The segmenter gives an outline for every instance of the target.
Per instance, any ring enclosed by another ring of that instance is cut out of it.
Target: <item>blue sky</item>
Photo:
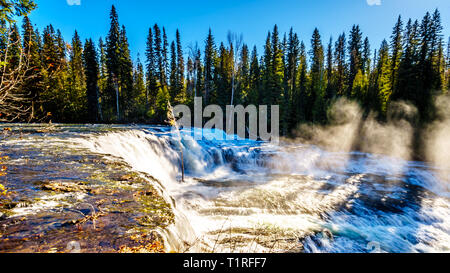
[[[243,34],[244,42],[251,46],[256,45],[260,55],[268,31],[272,29],[274,24],[278,25],[281,33],[288,32],[291,25],[308,47],[314,27],[318,27],[324,42],[327,43],[331,35],[335,38],[345,30],[347,34],[353,24],[359,24],[365,36],[369,37],[373,49],[378,48],[383,38],[388,38],[399,14],[406,22],[407,18],[421,19],[426,12],[439,8],[444,28],[445,42],[448,38],[450,26],[450,0],[444,0],[277,0],[192,0],[188,1],[174,0],[159,1],[149,0],[37,0],[38,8],[30,16],[31,20],[41,30],[50,23],[61,30],[65,40],[70,41],[76,28],[83,39],[91,37],[97,42],[100,37],[105,37],[109,27],[109,14],[112,3],[116,6],[119,14],[119,21],[126,26],[133,58],[139,53],[143,55],[145,51],[145,44],[148,28],[156,23],[166,28],[169,40],[174,38],[176,29],[179,28],[184,46],[198,42],[202,48],[208,31],[211,27],[217,43],[225,41],[228,30]]]

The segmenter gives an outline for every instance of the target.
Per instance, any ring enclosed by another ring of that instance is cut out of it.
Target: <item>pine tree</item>
[[[8,64],[7,66],[11,71],[18,67],[21,60],[22,48],[21,35],[20,35],[18,27],[16,23],[13,23],[10,28],[9,38],[8,51],[8,56],[7,60]]]
[[[83,55],[85,75],[86,75],[86,85],[87,107],[87,119],[89,122],[96,123],[100,121],[99,114],[99,88],[98,84],[99,78],[99,71],[98,58],[96,48],[94,42],[90,39],[86,40]]]
[[[367,36],[363,44],[363,49],[361,57],[361,67],[358,71],[353,82],[352,89],[350,96],[358,101],[363,105],[367,103],[368,91],[369,87],[370,65],[370,45]]]
[[[110,15],[110,29],[106,41],[106,62],[108,74],[107,84],[107,88],[104,93],[104,105],[103,103],[105,117],[108,121],[117,120],[117,121],[121,119],[120,112],[120,93],[119,89],[120,65],[120,40],[121,36],[117,12],[113,4]]]
[[[446,63],[446,84],[447,84],[444,90],[444,93],[447,95],[450,89],[450,37],[449,37],[447,45]]]
[[[133,103],[134,113],[133,119],[134,119],[140,122],[145,122],[147,119],[147,91],[145,83],[145,76],[143,64],[141,62],[139,54],[138,55],[136,65],[133,75],[133,92],[136,96]]]
[[[56,38],[55,36],[57,48],[58,63],[57,66],[62,70],[66,69],[66,55],[67,51],[66,44],[62,36],[62,34],[60,30],[58,29],[56,32]]]
[[[177,66],[178,68],[177,62],[177,58],[176,47],[174,42],[172,42],[170,48],[170,64],[169,83],[170,83],[169,88],[169,92],[171,99],[171,103],[172,105],[176,96],[177,98],[178,93],[177,74]]]
[[[43,35],[43,50],[42,54],[43,54],[44,67],[47,71],[48,73],[52,73],[58,70],[58,66],[59,60],[58,51],[54,29],[52,25],[48,25],[44,30]]]
[[[428,11],[420,23],[419,34],[420,45],[417,71],[421,78],[419,82],[420,85],[415,88],[413,101],[421,115],[421,121],[424,122],[431,120],[431,115],[430,111],[432,103],[432,97],[434,76],[433,73],[433,56],[435,43],[434,38],[433,19]]]
[[[271,75],[269,89],[269,105],[275,105],[283,103],[283,92],[282,94],[283,86],[284,71],[283,64],[283,53],[279,39],[278,28],[275,24],[272,34],[272,39],[271,43],[272,47],[271,66]]]
[[[158,81],[158,87],[166,86],[165,85],[165,81],[166,77],[164,64],[163,49],[161,34],[160,28],[156,23],[153,28],[153,33],[154,37],[153,42],[153,51],[155,62],[155,71]]]
[[[23,49],[25,56],[25,62],[28,63],[30,69],[25,73],[25,80],[22,87],[25,94],[29,94],[31,102],[31,112],[29,120],[32,121],[42,116],[41,110],[41,106],[39,102],[40,98],[40,94],[43,88],[42,84],[43,84],[42,66],[40,54],[40,50],[38,40],[39,39],[33,27],[29,18],[25,15],[23,22],[22,28],[23,32]]]
[[[393,87],[397,86],[398,71],[401,59],[403,48],[402,41],[403,43],[403,35],[402,37],[403,29],[403,23],[401,19],[401,16],[399,16],[397,22],[394,27],[391,37],[390,47],[392,52],[391,59],[391,86]]]
[[[216,53],[214,38],[212,34],[211,29],[209,30],[207,38],[205,42],[204,61],[204,67],[205,99],[205,104],[209,103],[212,96],[213,102],[216,98],[218,94],[215,94],[216,90],[214,90],[214,81],[213,77],[215,72],[214,69],[215,65]]]
[[[163,72],[162,84],[166,86],[167,86],[167,79],[169,63],[168,60],[168,48],[169,46],[165,29],[163,26],[163,39],[162,56],[162,64],[163,68],[162,72]]]
[[[146,93],[147,105],[146,109],[149,116],[153,115],[156,104],[156,96],[158,92],[158,87],[157,83],[158,79],[156,68],[157,70],[157,58],[155,54],[154,48],[152,28],[149,28],[146,47],[146,71],[147,91]]]
[[[388,103],[389,103],[392,91],[391,82],[392,84],[391,78],[390,78],[392,74],[391,69],[391,61],[389,55],[389,47],[387,41],[383,39],[379,52],[378,66],[377,77],[377,82],[379,102],[379,109],[380,113],[384,116],[386,115]]]
[[[67,121],[75,122],[79,122],[86,118],[85,114],[87,109],[86,86],[86,80],[84,71],[83,58],[83,45],[81,41],[77,31],[76,30],[72,40],[70,53],[69,68],[68,91],[69,89],[68,97],[67,99],[69,104],[65,107],[64,117],[70,119]]]
[[[68,102],[66,98],[67,90],[65,84],[67,73],[59,68],[61,61],[58,56],[58,48],[56,40],[55,33],[53,26],[49,25],[43,31],[43,40],[41,53],[43,82],[44,89],[40,91],[41,95],[39,97],[42,107],[40,110],[44,116],[48,116],[57,120],[63,120],[63,110],[61,106],[65,106]]]
[[[264,52],[262,66],[262,84],[263,84],[261,92],[259,98],[260,96],[261,100],[260,103],[261,103],[265,105],[270,105],[272,104],[271,93],[270,93],[272,73],[272,52],[271,37],[271,33],[269,32],[267,36]]]
[[[119,87],[120,97],[119,99],[122,106],[121,110],[122,114],[121,116],[127,119],[133,115],[133,103],[137,96],[133,91],[133,64],[131,59],[128,41],[125,26],[122,26],[122,29],[120,33],[119,46]]]
[[[259,105],[260,103],[259,93],[261,85],[260,81],[261,73],[259,65],[258,56],[256,46],[254,46],[254,47],[251,54],[251,61],[249,75],[250,80],[249,87],[249,91],[247,99],[247,104]]]
[[[354,79],[359,70],[362,70],[362,33],[358,25],[354,25],[350,33],[349,43],[348,47],[348,51],[350,55],[348,80],[349,88],[348,90],[350,91],[348,94],[352,91]]]
[[[308,72],[308,65],[307,60],[306,47],[302,41],[300,45],[299,58],[299,65],[298,72],[299,70],[299,75],[296,93],[294,101],[295,115],[295,122],[300,123],[306,121],[306,116],[309,109],[307,109],[308,101],[308,97],[307,90],[309,82],[308,75],[307,70]]]
[[[197,49],[195,54],[194,65],[196,78],[195,91],[196,89],[198,95],[204,96],[203,91],[204,93],[204,85],[203,68],[201,58],[201,52],[197,45],[196,48]]]
[[[238,85],[236,97],[236,104],[242,104],[246,105],[248,100],[248,96],[250,83],[250,55],[247,44],[244,44],[241,51],[239,68],[238,73]]]
[[[439,10],[436,9],[432,17],[432,23],[431,30],[432,28],[430,51],[431,49],[430,57],[432,65],[432,77],[431,82],[432,80],[431,87],[432,91],[435,92],[443,90],[444,76],[443,70],[444,66],[443,55],[443,44],[442,31],[443,29],[441,21],[441,16]]]
[[[106,48],[102,38],[100,38],[99,41],[98,51],[99,59],[99,84],[98,82],[99,88],[99,120],[103,121],[103,112],[102,108],[104,103],[103,99],[105,93],[107,89],[108,73],[107,69]]]
[[[285,93],[284,104],[284,111],[285,119],[287,128],[284,128],[285,133],[288,134],[287,130],[291,128],[295,125],[295,106],[293,102],[295,94],[297,87],[298,69],[299,55],[299,40],[297,34],[293,32],[292,27],[289,32],[286,51],[285,56],[286,56],[284,78]]]
[[[370,74],[371,70],[371,60],[370,55],[371,57],[371,51],[369,39],[367,36],[364,41],[362,59],[362,73],[367,76],[368,75]]]
[[[217,76],[215,79],[215,83],[217,90],[217,104],[221,106],[225,110],[225,106],[229,104],[229,99],[231,95],[231,78],[233,61],[232,54],[224,45],[222,42],[219,48],[219,60],[217,64],[217,68],[215,69]]]
[[[334,84],[334,73],[333,60],[333,50],[332,46],[333,42],[332,38],[330,38],[327,48],[326,57],[326,74],[325,76],[326,80],[326,84],[325,101],[329,102],[330,101],[336,96]]]
[[[188,101],[191,100],[193,100],[194,95],[194,86],[193,82],[194,72],[194,64],[191,57],[189,56],[187,61],[186,68],[186,92],[188,97]]]
[[[325,87],[324,78],[324,52],[322,44],[320,35],[317,27],[314,31],[311,41],[311,83],[309,92],[310,100],[310,104],[312,107],[311,112],[309,113],[313,122],[323,122],[325,118],[324,91]]]
[[[371,50],[369,40],[367,36],[364,41],[363,52],[363,65],[362,76],[362,81],[363,82],[359,81],[361,87],[361,94],[360,98],[362,105],[365,110],[369,109],[372,102],[371,93],[371,88],[373,88],[374,74],[372,70]]]
[[[348,73],[346,63],[346,42],[345,33],[341,34],[335,44],[335,50],[334,55],[336,71],[335,75],[336,79],[335,86],[336,84],[336,92],[338,96],[344,96],[347,89],[347,85],[346,81]]]
[[[420,86],[419,79],[418,63],[419,57],[419,43],[420,43],[418,34],[419,28],[419,24],[417,20],[414,23],[410,18],[405,29],[403,42],[404,46],[404,51],[400,63],[398,73],[398,79],[392,97],[393,100],[404,100],[415,104],[417,100],[416,95],[419,84]]]
[[[180,33],[177,28],[176,35],[176,46],[177,62],[176,77],[176,81],[177,97],[175,98],[175,102],[178,103],[185,103],[185,102],[187,98],[185,88],[185,75],[183,50],[182,47]]]

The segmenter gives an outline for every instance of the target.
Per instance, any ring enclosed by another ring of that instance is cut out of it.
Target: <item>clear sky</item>
[[[109,14],[112,3],[117,7],[120,23],[126,26],[133,58],[139,53],[143,55],[145,51],[145,44],[148,28],[156,23],[166,28],[169,40],[174,38],[176,29],[179,28],[184,46],[198,42],[202,49],[209,27],[211,27],[217,43],[225,41],[228,30],[243,34],[244,40],[250,47],[257,46],[261,55],[267,32],[272,29],[274,24],[278,24],[281,33],[288,32],[291,25],[308,47],[314,27],[318,27],[325,45],[331,36],[335,38],[345,30],[347,34],[353,24],[359,24],[365,36],[369,37],[373,49],[378,48],[382,40],[389,37],[398,15],[402,15],[405,22],[408,18],[421,19],[427,10],[432,12],[438,7],[441,13],[445,39],[446,42],[450,34],[450,0],[257,0],[158,0],[37,0],[38,7],[30,16],[33,23],[41,30],[50,23],[61,30],[65,40],[70,41],[76,28],[82,38],[93,38],[96,43],[100,37],[106,37],[109,27]]]

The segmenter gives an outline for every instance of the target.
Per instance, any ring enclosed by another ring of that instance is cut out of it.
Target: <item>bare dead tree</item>
[[[194,82],[193,91],[194,89],[194,97],[197,97],[197,90],[198,76],[198,71],[201,64],[200,61],[200,54],[199,56],[200,51],[197,43],[195,43],[195,45],[190,44],[188,48],[189,50],[189,55],[193,62],[193,68],[192,75]]]
[[[230,30],[227,35],[227,38],[229,43],[230,49],[233,53],[233,57],[232,76],[232,88],[231,101],[230,105],[233,106],[234,104],[234,97],[235,89],[236,75],[238,68],[238,60],[243,41],[243,36],[241,33],[239,36],[235,33],[232,33]],[[230,115],[228,123],[228,128],[230,128],[231,123],[232,119]]]
[[[33,68],[30,68],[29,61],[20,43],[21,43],[20,38],[16,41],[11,41],[12,30],[12,26],[10,23],[7,29],[5,50],[0,63],[0,71],[1,75],[0,80],[0,121],[12,121],[23,120],[28,116],[32,109],[30,102],[30,93],[24,93],[20,88],[25,81],[27,73]],[[9,66],[10,57],[10,47],[17,47],[19,50],[19,57],[18,64],[14,67]]]
[[[240,51],[242,47],[243,41],[243,36],[241,33],[239,36],[235,33],[232,33],[230,30],[227,35],[228,43],[229,41],[230,48],[233,52],[233,58],[232,79],[232,93],[230,106],[231,104],[233,107],[234,99],[235,87],[236,77],[236,73],[238,69],[238,60]]]
[[[12,28],[16,18],[25,16],[34,9],[36,5],[33,0],[0,0],[0,8],[0,37],[4,41],[3,48],[4,52],[1,52],[0,59],[0,121],[12,121],[20,119],[26,116],[32,108],[27,102],[30,94],[25,94],[18,89],[22,85],[27,74],[30,70],[29,61],[25,58],[23,49],[20,43],[20,38],[12,42]],[[14,46],[19,49],[19,59],[17,64],[13,67],[9,66],[10,54],[10,48]]]
[[[23,121],[30,122],[35,119],[34,107],[33,103],[36,98],[36,94],[24,91],[23,86],[25,82],[38,77],[43,78],[45,73],[47,80],[56,77],[62,70],[65,59],[61,59],[57,64],[51,64],[51,66],[38,68],[30,64],[31,54],[31,47],[24,45],[22,48],[20,39],[16,41],[11,41],[12,29],[12,24],[7,27],[5,50],[0,58],[0,122],[6,122]],[[19,49],[19,59],[17,64],[13,66],[9,63],[10,57],[10,48],[15,47]],[[48,113],[36,121],[41,122],[50,117],[52,113]],[[31,35],[31,29],[28,35]],[[50,85],[45,88],[50,88]]]

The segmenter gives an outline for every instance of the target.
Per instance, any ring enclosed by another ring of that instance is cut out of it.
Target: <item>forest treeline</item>
[[[147,35],[147,47],[144,55],[132,60],[125,26],[120,24],[117,9],[113,6],[110,12],[110,29],[104,39],[82,41],[76,30],[71,41],[65,41],[60,31],[50,25],[39,31],[26,15],[20,28],[16,22],[7,27],[4,21],[0,41],[1,77],[25,62],[28,68],[19,86],[13,90],[21,100],[2,101],[0,108],[0,119],[11,121],[39,122],[43,121],[81,123],[165,123],[168,100],[173,105],[182,104],[192,105],[194,96],[203,97],[204,105],[217,104],[224,108],[230,104],[280,105],[280,125],[282,135],[287,135],[301,123],[327,123],[329,107],[338,99],[344,97],[358,102],[365,113],[376,112],[380,120],[385,119],[390,103],[398,100],[407,101],[417,107],[421,121],[426,122],[434,118],[433,97],[448,92],[450,85],[450,41],[445,43],[439,10],[428,13],[420,20],[403,20],[399,17],[388,40],[383,40],[379,48],[372,49],[369,41],[357,24],[350,31],[324,41],[317,28],[306,42],[310,43],[309,50],[298,34],[291,28],[288,33],[282,34],[276,25],[267,35],[263,52],[258,52],[256,46],[250,47],[244,43],[241,36],[229,32],[227,42],[216,43],[211,28],[201,46],[182,47],[180,30],[176,31],[175,40],[169,42],[165,28],[156,24],[149,28]],[[21,115],[15,114],[14,108],[27,109]]]

